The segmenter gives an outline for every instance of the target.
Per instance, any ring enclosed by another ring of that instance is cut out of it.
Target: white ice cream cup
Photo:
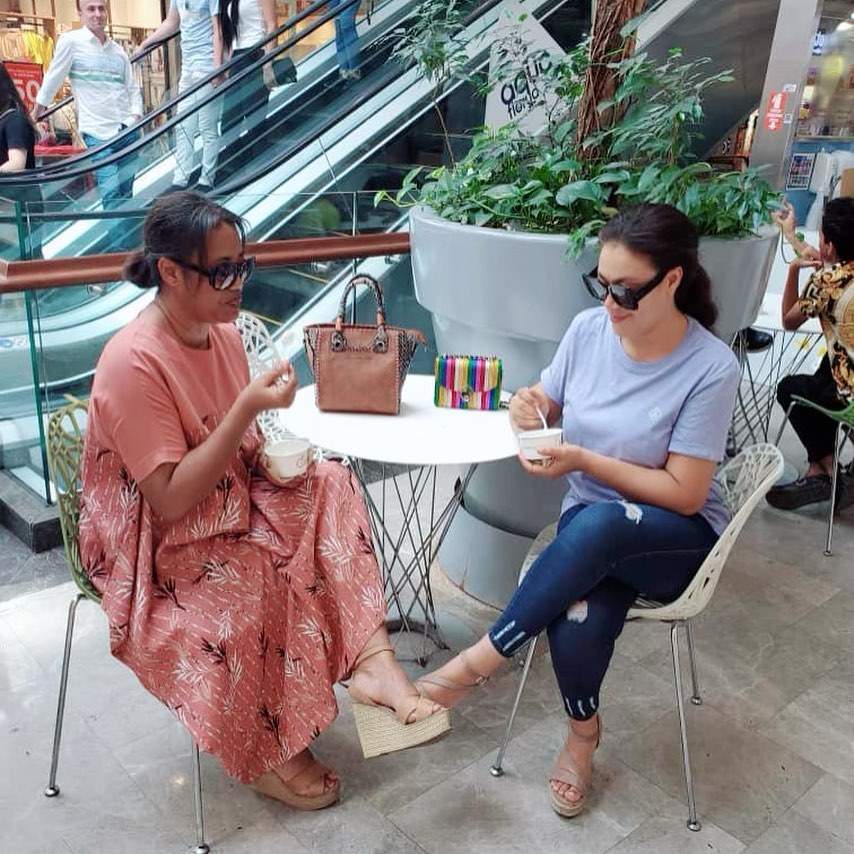
[[[285,480],[303,475],[307,470],[313,455],[313,448],[308,441],[298,438],[289,438],[265,444],[264,451],[268,469],[278,479]]]
[[[518,432],[517,439],[520,451],[525,458],[531,461],[540,461],[545,458],[538,453],[538,449],[549,448],[560,446],[563,441],[562,428],[547,428]]]

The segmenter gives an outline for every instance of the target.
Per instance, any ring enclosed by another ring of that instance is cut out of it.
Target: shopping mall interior
[[[114,852],[485,852],[854,854],[854,0],[173,0],[0,0],[0,852]]]

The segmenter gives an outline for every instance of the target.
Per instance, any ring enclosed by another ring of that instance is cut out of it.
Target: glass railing
[[[47,501],[50,493],[45,458],[43,430],[48,413],[71,397],[84,398],[89,394],[96,364],[105,343],[147,305],[155,294],[119,280],[116,272],[121,261],[93,253],[63,262],[48,261],[39,278],[44,284],[61,279],[65,285],[3,294],[0,300],[0,457],[8,470]],[[243,309],[260,317],[269,328],[284,355],[295,360],[302,381],[311,381],[302,358],[302,328],[306,322],[333,318],[343,284],[354,269],[367,272],[386,282],[391,322],[417,326],[429,332],[429,318],[414,300],[408,263],[398,263],[406,250],[405,219],[392,204],[374,205],[374,193],[323,193],[275,198],[278,209],[288,213],[276,239],[257,245],[258,266],[244,292]],[[327,242],[307,261],[280,263],[276,258],[288,256],[292,247],[317,238],[347,243],[342,258],[340,248],[331,253]],[[380,247],[369,246],[349,254],[353,238],[380,238]],[[144,211],[138,211],[122,220],[126,229],[138,233]],[[252,208],[260,199],[237,197],[229,203]],[[431,355],[423,352],[424,370],[429,370]],[[13,212],[0,204],[0,210],[9,217]],[[11,264],[13,279],[21,267]],[[22,220],[19,234],[26,233]]]

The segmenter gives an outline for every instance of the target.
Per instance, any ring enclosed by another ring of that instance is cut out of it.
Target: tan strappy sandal
[[[286,776],[275,770],[268,771],[250,784],[253,789],[263,795],[278,800],[295,809],[306,811],[313,811],[323,809],[336,803],[340,797],[340,782],[335,780],[334,785],[327,788],[326,783],[331,771],[315,760],[310,751],[307,749],[293,759]],[[301,778],[307,782],[318,778],[322,775],[324,782],[324,791],[317,795],[312,796],[300,794],[292,788]]]
[[[592,768],[584,775],[574,767],[565,742],[557,758],[549,777],[549,783],[554,780],[574,787],[581,793],[581,797],[576,801],[570,801],[560,796],[549,786],[552,808],[561,816],[570,818],[578,815],[584,810],[587,793],[589,789],[592,777]],[[599,746],[602,730],[601,718],[597,714],[597,731],[595,735],[584,735],[573,731],[572,736],[582,741],[589,743],[595,742],[595,749]]]
[[[400,715],[389,707],[378,704],[351,683],[344,682],[350,696],[357,730],[364,757],[369,758],[421,745],[434,740],[451,730],[450,710],[444,708],[420,720],[414,720],[419,702],[427,696],[421,692],[413,698],[413,704],[407,713]],[[358,657],[351,674],[370,657],[385,652],[395,653],[389,645],[364,652]]]
[[[479,674],[468,662],[464,650],[458,656],[472,681],[465,683],[458,682],[435,674],[431,674],[416,680],[415,685],[420,692],[435,702],[440,702],[430,695],[430,686],[433,685],[448,691],[466,691],[484,685],[489,681],[489,677]]]

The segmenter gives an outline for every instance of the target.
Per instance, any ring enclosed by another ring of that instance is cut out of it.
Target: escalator
[[[388,60],[394,44],[411,20],[412,4],[390,0],[360,29],[362,80],[340,81],[333,45],[325,45],[298,63],[298,82],[277,90],[241,124],[227,130],[222,140],[222,181],[216,189],[229,207],[247,218],[251,240],[347,232],[349,223],[364,224],[372,206],[370,190],[393,187],[413,164],[441,163],[442,147],[430,100],[430,85],[410,69]],[[57,221],[43,223],[45,256],[51,257],[127,250],[139,245],[139,222],[152,198],[170,182],[170,137],[178,123],[174,115],[116,159],[135,171],[134,197],[118,210],[104,212],[96,199],[76,200],[62,194],[86,163],[79,162],[49,171],[45,184],[46,208]],[[151,296],[120,282],[93,294],[76,287],[73,305],[50,302],[50,292],[36,304],[44,370],[54,391],[85,386],[103,342],[140,309]],[[245,307],[286,324],[313,306],[323,305],[344,265],[323,268],[297,268],[278,272],[267,281],[261,272],[246,293]],[[538,18],[562,46],[573,47],[587,27],[587,3],[555,0],[531,4]],[[472,128],[482,121],[482,103],[467,84],[451,85],[440,105],[452,135],[463,145]],[[468,17],[465,36],[474,63],[487,61],[486,50],[477,41],[497,23],[503,3],[481,2]],[[689,29],[693,13],[706,15],[727,5],[721,2],[698,4],[690,16],[683,1],[678,12],[645,37],[655,53],[673,43],[667,29],[678,24]],[[267,62],[295,51],[308,27],[247,70],[230,78],[213,96],[222,99]],[[733,53],[746,36],[738,19],[724,14],[716,19]],[[401,226],[396,211],[376,212],[373,228],[384,230]],[[8,413],[12,397],[26,389],[8,387],[0,390],[0,413]],[[773,28],[775,0],[758,0],[769,12],[767,48]],[[754,57],[765,49],[755,27],[749,35]],[[23,334],[0,325],[0,337]],[[0,352],[0,362],[15,355],[12,348]],[[333,19],[332,13],[322,16],[319,26]],[[741,85],[761,87],[761,79]]]

